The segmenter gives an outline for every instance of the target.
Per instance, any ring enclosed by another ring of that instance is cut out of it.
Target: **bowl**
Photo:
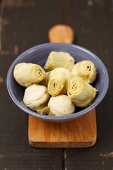
[[[13,62],[10,67],[8,71],[7,78],[7,86],[8,92],[14,103],[22,110],[28,114],[44,120],[55,121],[61,121],[74,119],[79,117],[85,114],[93,109],[101,102],[105,95],[108,89],[109,81],[109,79],[106,67],[105,66],[101,60],[95,54],[88,50],[82,47],[75,45],[71,44],[55,43],[48,43],[46,44],[38,45],[34,47],[29,49],[18,56]],[[52,116],[42,115],[35,112],[26,107],[22,101],[25,89],[22,87],[14,80],[13,73],[14,66],[18,63],[22,62],[26,62],[35,63],[40,65],[43,67],[46,61],[48,56],[51,51],[64,51],[69,53],[74,57],[76,62],[78,62],[82,60],[89,60],[93,61],[96,67],[98,72],[96,80],[93,84],[93,85],[98,91],[98,93],[95,99],[92,103],[91,105],[86,108],[78,109],[76,109],[76,112],[72,114],[63,116]]]

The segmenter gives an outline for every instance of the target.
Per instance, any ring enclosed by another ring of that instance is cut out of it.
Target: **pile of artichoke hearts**
[[[82,108],[86,107],[91,104],[94,99],[96,96],[97,90],[91,84],[95,81],[97,73],[96,67],[95,66],[93,62],[89,60],[84,60],[79,62],[75,64],[75,60],[74,59],[69,53],[65,52],[61,52],[51,51],[44,66],[45,70],[39,65],[37,64],[29,63],[21,62],[23,63],[18,63],[14,68],[14,78],[18,84],[19,84],[24,87],[25,87],[25,93],[24,91],[23,101],[26,106],[34,111],[35,111],[40,114],[43,114],[51,116],[61,116],[71,114],[75,112],[76,108],[76,106]]]

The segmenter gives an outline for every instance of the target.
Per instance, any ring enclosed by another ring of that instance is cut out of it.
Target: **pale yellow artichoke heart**
[[[39,84],[46,86],[48,85],[50,72],[51,71],[47,72],[46,71],[46,76],[45,77]]]
[[[52,51],[49,55],[45,65],[45,69],[49,70],[50,71],[54,69],[54,68],[61,67],[68,68],[66,69],[71,70],[73,68],[75,60],[74,59],[69,53],[65,52],[60,52]]]
[[[40,66],[36,64],[28,63],[20,63],[16,65],[14,69],[14,77],[17,82],[22,86],[27,87],[31,85],[32,84],[37,83],[41,81],[45,78],[46,74],[43,68]]]
[[[53,115],[58,116],[62,116],[66,115],[71,114],[73,113],[75,109],[75,105],[71,102],[70,98],[66,95],[58,95],[60,96],[52,97],[51,97],[49,101],[48,106],[50,109],[50,111]]]
[[[49,99],[50,96],[49,95],[47,91],[47,88],[45,86],[41,85],[38,85],[34,84],[26,88],[25,93],[23,99],[23,101],[25,105],[33,110],[36,110],[40,108],[41,106],[42,108],[45,107],[45,103],[47,106],[47,103]]]
[[[52,96],[56,96],[60,94],[62,92],[66,82],[66,79],[60,76],[58,77],[54,77],[54,78],[49,80],[48,87],[48,93]]]
[[[39,107],[36,111],[41,114],[48,115],[50,115],[50,110],[48,106],[44,106],[46,107]]]
[[[67,80],[69,79],[70,75],[70,71],[65,68],[61,67],[57,67],[59,68],[56,68],[50,72],[49,76],[48,91],[50,95],[55,96],[59,95],[61,93],[65,94],[67,91]]]
[[[96,96],[96,90],[97,92],[96,88],[93,87],[85,81],[79,77],[77,76],[72,77],[70,80],[69,79],[67,93],[70,98],[72,101],[73,102],[74,102],[76,106],[83,107],[85,107],[91,104],[91,103],[94,99]]]
[[[97,73],[96,68],[93,62],[89,60],[85,60],[80,62],[76,64],[75,64],[71,71],[71,72],[73,75],[77,75],[81,77],[81,78],[85,80],[89,83],[91,83],[89,84],[93,83],[96,78]]]
[[[59,68],[56,68],[50,72],[49,77],[49,79],[54,78],[54,76],[62,74],[64,78],[65,77],[67,80],[70,76],[70,71],[68,69],[61,67],[57,67]]]

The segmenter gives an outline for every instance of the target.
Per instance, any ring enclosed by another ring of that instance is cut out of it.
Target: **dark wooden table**
[[[33,169],[42,170],[112,170],[113,168],[113,1],[107,0],[67,0],[67,9],[63,14],[60,0],[4,0],[1,2],[0,13],[0,170],[35,170]],[[97,108],[98,139],[96,144],[93,148],[79,149],[36,149],[29,146],[27,138],[27,125],[28,115],[17,108],[8,95],[5,81],[8,69],[11,63],[16,57],[18,54],[35,45],[48,42],[47,34],[50,27],[56,24],[64,22],[65,19],[76,31],[76,43],[89,49],[99,56],[105,64],[108,70],[110,78],[110,83],[109,90],[104,100]],[[66,15],[66,17],[62,16]]]

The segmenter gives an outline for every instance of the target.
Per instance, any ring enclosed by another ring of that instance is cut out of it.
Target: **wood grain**
[[[97,132],[96,126],[96,122],[95,109],[89,112],[85,115],[81,117],[80,118],[65,122],[49,122],[38,119],[32,116],[29,116],[29,122],[28,133],[29,143],[34,147],[42,147],[46,148],[50,147],[54,147],[63,148],[61,147],[67,148],[71,148],[75,147],[78,148],[85,147],[89,147],[95,144],[96,140],[96,130]]]
[[[60,25],[56,25],[52,27],[49,31],[48,35],[50,43],[51,42],[56,42],[59,43],[57,42],[64,43],[69,43],[69,44],[73,42],[74,38],[74,32],[72,28],[68,25],[58,24]]]
[[[92,110],[85,115],[77,119],[71,120],[73,121],[63,122],[48,122],[41,120],[34,118],[36,117],[29,116],[28,129],[28,137],[30,145],[34,147],[53,148],[51,147],[58,148],[76,148],[89,147],[94,145],[96,141],[97,132],[96,127],[96,118],[95,109]],[[61,24],[60,25],[56,25],[51,28],[48,33],[49,41],[52,42],[60,42],[67,43],[71,44],[73,42],[74,38],[74,32],[72,28],[70,26]]]

